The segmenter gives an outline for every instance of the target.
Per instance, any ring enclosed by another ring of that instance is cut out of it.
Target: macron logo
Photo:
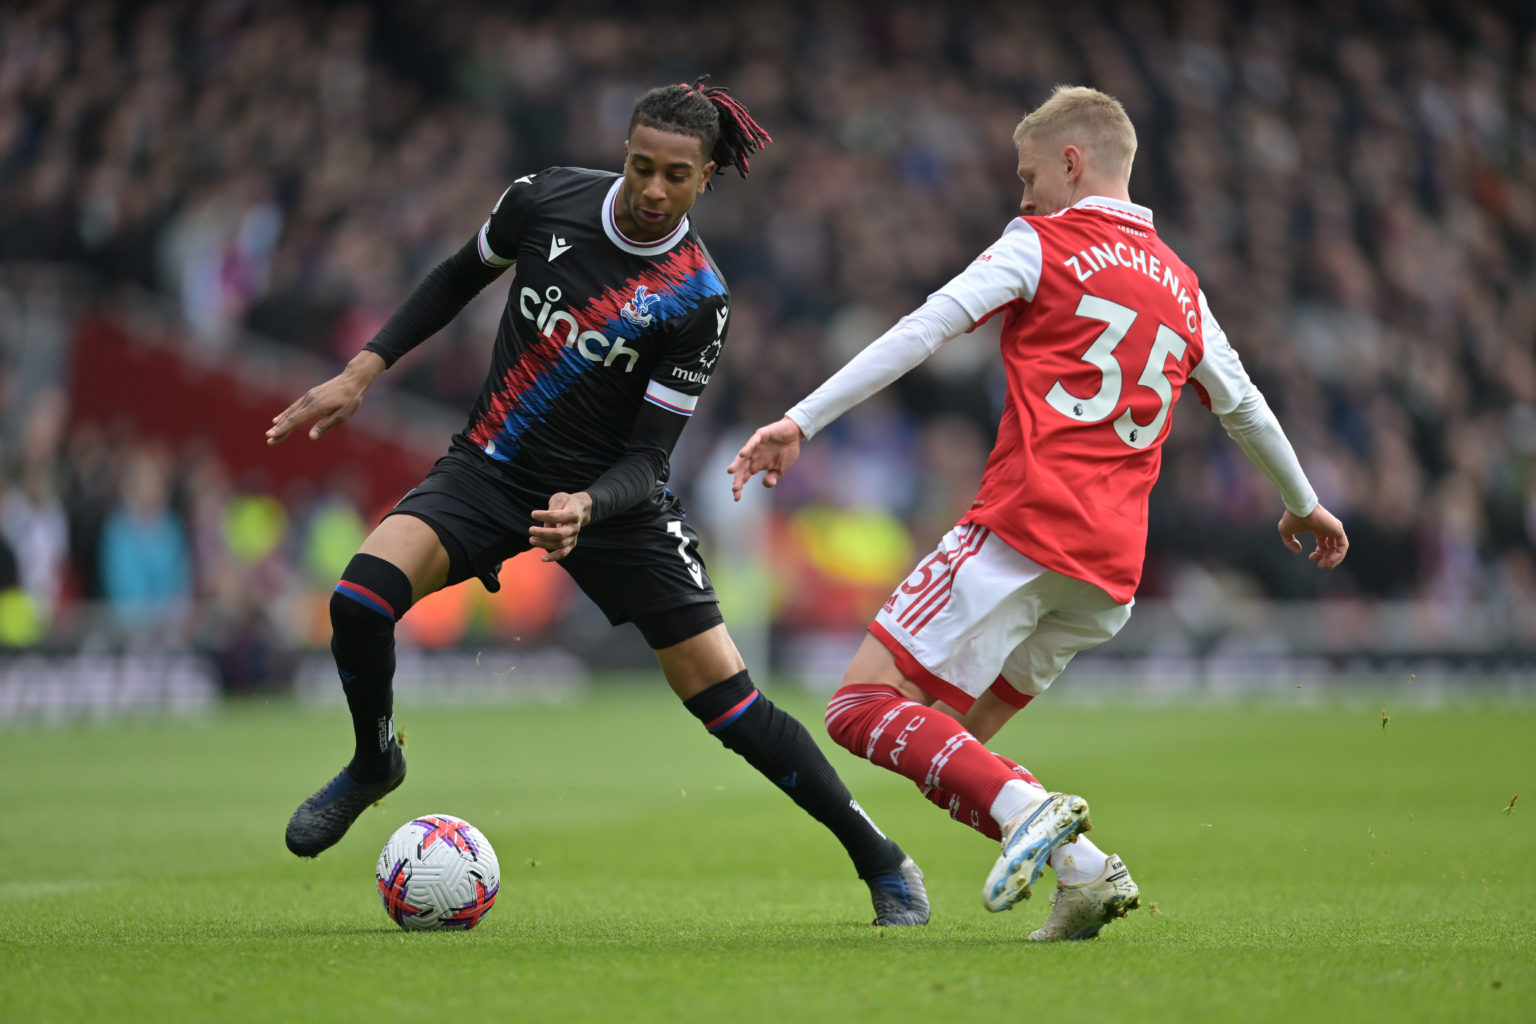
[[[492,211],[493,214],[499,211],[500,207],[513,186],[509,186],[500,197]],[[515,184],[531,184],[534,175],[529,175],[516,179]]]
[[[552,262],[565,252],[569,250],[572,246],[562,238],[552,235],[548,259],[548,262]]]
[[[729,314],[729,306],[720,308],[716,313],[717,325],[717,340],[723,335]]]

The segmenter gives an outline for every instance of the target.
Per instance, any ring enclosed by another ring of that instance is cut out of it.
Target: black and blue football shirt
[[[685,215],[671,234],[648,244],[631,241],[618,230],[614,206],[622,178],[614,173],[556,167],[518,179],[503,195],[476,239],[480,258],[488,267],[516,266],[493,352],[490,372],[462,436],[491,458],[526,470],[556,490],[584,489],[623,454],[643,403],[649,403],[680,417],[690,417],[721,353],[730,314],[726,282]]]

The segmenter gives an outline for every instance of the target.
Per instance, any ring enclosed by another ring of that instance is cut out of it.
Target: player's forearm
[[[650,494],[657,484],[669,476],[669,458],[689,418],[647,400],[641,404],[626,448],[609,468],[586,489],[592,500],[591,522],[596,522],[629,509]]]
[[[947,296],[936,294],[917,310],[905,317],[864,349],[813,392],[786,413],[808,439],[847,411],[889,385],[925,360],[942,345],[972,327],[975,322],[957,302]]]
[[[1277,488],[1287,509],[1297,516],[1306,516],[1318,505],[1317,497],[1302,468],[1292,446],[1263,396],[1256,388],[1251,387],[1236,408],[1219,417],[1223,427],[1249,458]]]
[[[467,245],[437,265],[413,291],[366,346],[366,350],[377,354],[387,367],[446,325],[488,284],[503,272],[504,267],[490,267],[480,260],[476,240],[471,240]]]
[[[631,449],[624,452],[614,464],[586,489],[592,503],[589,523],[595,523],[629,509],[650,494],[658,482],[666,476],[669,470],[669,461],[666,453],[656,448]]]

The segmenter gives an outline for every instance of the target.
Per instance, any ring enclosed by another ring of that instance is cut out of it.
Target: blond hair
[[[1013,140],[1017,147],[1027,136],[1045,141],[1076,144],[1089,154],[1093,163],[1104,173],[1119,172],[1128,182],[1137,145],[1135,129],[1121,103],[1112,96],[1091,87],[1057,85],[1048,100],[1024,117],[1015,129]]]

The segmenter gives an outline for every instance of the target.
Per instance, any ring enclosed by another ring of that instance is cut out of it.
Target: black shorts
[[[681,502],[669,492],[658,492],[625,512],[583,529],[573,550],[559,563],[614,625],[634,621],[654,649],[670,646],[721,623],[717,598]],[[448,586],[479,576],[493,590],[499,563],[530,548],[528,531],[535,523],[530,512],[547,507],[551,490],[541,490],[480,453],[456,445],[434,465],[428,476],[387,514],[410,514],[432,527],[449,555]]]

